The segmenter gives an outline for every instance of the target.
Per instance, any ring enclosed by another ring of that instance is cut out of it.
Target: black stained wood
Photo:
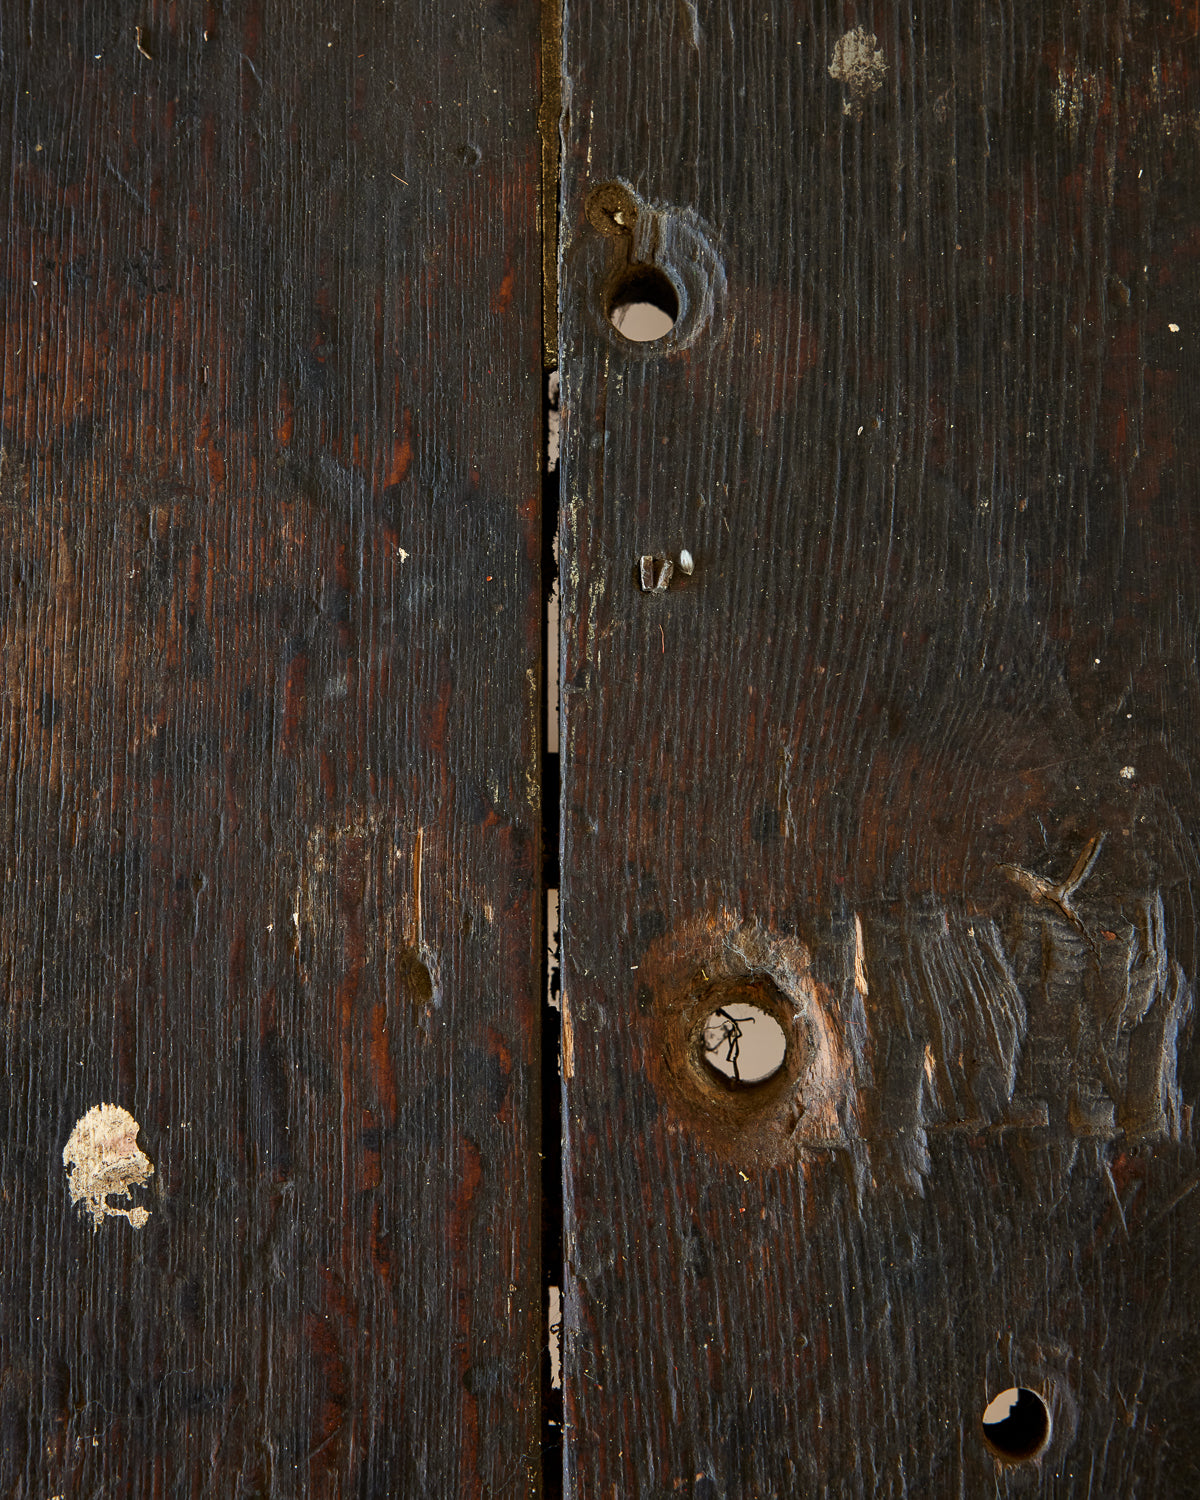
[[[536,1490],[539,1434],[539,970],[540,339],[538,6],[531,4],[54,3],[0,7],[0,176],[4,196],[0,339],[0,965],[4,1016],[0,1106],[0,1495],[26,1497],[521,1495]],[[150,1211],[143,1227],[72,1207],[62,1155],[76,1121],[101,1102],[128,1110],[154,1174],[122,1206]]]
[[[798,1497],[1160,1496],[1200,1493],[1195,1312],[1200,1285],[1200,1193],[1194,1140],[1198,682],[1200,170],[1198,16],[1188,5],[798,6],[619,3],[566,7],[563,226],[563,887],[568,1491],[575,1496]],[[720,1089],[689,1037],[708,1006],[750,982],[775,1000],[792,1033],[783,1075],[758,1091]],[[680,293],[680,322],[660,345],[633,348],[606,325],[605,304],[630,266],[665,270]],[[1013,1384],[1041,1394],[1053,1426],[1037,1460],[998,1464],[981,1432],[987,1401]]]

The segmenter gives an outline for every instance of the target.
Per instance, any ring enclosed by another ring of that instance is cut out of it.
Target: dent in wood
[[[1177,1079],[1178,1038],[1192,1006],[1191,988],[1167,950],[1162,897],[1157,893],[1130,902],[1127,910],[1100,911],[1098,952],[1095,956],[1063,920],[1019,913],[1014,931],[1014,958],[1030,1011],[1012,1113],[1018,1121],[1030,1114],[1050,1127],[1077,1136],[1181,1137],[1186,1112]]]
[[[894,1166],[915,1187],[927,1170],[927,1137],[932,1130],[1025,1131],[1028,1140],[1180,1137],[1186,1120],[1177,1077],[1178,1037],[1191,1008],[1191,992],[1179,965],[1166,954],[1162,900],[1157,894],[1130,902],[1130,913],[1101,913],[1098,957],[1074,911],[1063,914],[1057,902],[1042,914],[1027,908],[1016,912],[1009,947],[990,918],[932,913],[888,933],[875,927],[876,969],[890,986],[887,1006],[873,1013],[872,1054],[879,1077],[874,1107],[864,1110],[873,1138],[891,1143]]]
[[[855,1071],[853,1026],[840,1009],[835,995],[814,975],[810,948],[797,937],[779,934],[723,911],[654,941],[638,968],[638,1016],[645,1029],[646,1069],[671,1105],[716,1151],[731,1151],[743,1165],[794,1152],[797,1147],[841,1145],[859,1132],[846,1118],[853,1107],[851,1084]],[[697,1040],[705,1018],[717,1005],[742,992],[749,1002],[775,1015],[787,1036],[787,1052],[779,1072],[753,1086],[727,1087],[703,1062]]]

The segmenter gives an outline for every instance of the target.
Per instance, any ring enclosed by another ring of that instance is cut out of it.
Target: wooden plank
[[[118,4],[55,1],[0,11],[0,179],[5,184],[0,525],[3,1063],[0,1079],[0,1495],[517,1495],[536,1489],[540,1306],[538,1245],[540,344],[538,6],[529,4]],[[101,1103],[126,1111],[105,1135],[89,1112]],[[102,1172],[132,1196],[102,1198]]]
[[[567,1161],[567,1489],[581,1496],[1179,1496],[1200,1488],[1194,1314],[1200,1279],[1193,1024],[1200,523],[1194,506],[1200,229],[1197,22],[1194,6],[1007,2],[993,7],[632,5],[567,7],[563,224],[563,930]],[[696,1033],[706,1013],[754,984],[787,1027],[784,1071],[758,1089],[722,1086]],[[605,309],[630,268],[672,279],[681,315],[664,341],[635,347],[610,328]],[[1053,1424],[1037,1458],[1001,1463],[981,1429],[989,1399],[1012,1385],[1034,1390]]]

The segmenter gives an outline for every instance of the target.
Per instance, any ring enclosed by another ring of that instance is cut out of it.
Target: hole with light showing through
[[[705,1019],[702,1036],[703,1057],[706,1064],[729,1081],[739,1084],[761,1083],[773,1076],[783,1065],[786,1053],[786,1036],[778,1020],[764,1009],[745,1001],[729,1001],[713,1010]]]
[[[1035,1458],[1043,1451],[1049,1440],[1051,1427],[1049,1411],[1043,1399],[1036,1392],[1024,1387],[1010,1387],[992,1399],[983,1414],[983,1430],[986,1441],[999,1458],[1013,1463]]]
[[[679,296],[674,284],[664,272],[652,265],[640,264],[631,267],[622,275],[609,301],[608,316],[613,328],[628,340],[641,343],[653,342],[670,332],[679,316],[680,307]]]

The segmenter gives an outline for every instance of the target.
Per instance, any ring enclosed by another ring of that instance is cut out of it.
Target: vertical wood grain
[[[0,337],[0,972],[4,1019],[0,1103],[0,1493],[10,1496],[520,1495],[537,1488],[539,1275],[538,1218],[540,350],[538,7],[531,4],[81,3],[8,5],[0,15],[0,190],[4,196]],[[75,1121],[101,1101],[129,1110],[154,1173],[138,1196],[148,1223],[93,1222],[70,1204],[62,1152]]]
[[[1198,1278],[1193,1001],[1196,954],[1197,511],[1200,161],[1197,18],[1184,6],[722,6],[567,5],[563,223],[563,960],[567,1157],[566,1377],[569,1492],[582,1496],[1123,1496],[1191,1493],[1200,1482],[1191,1333]],[[790,1075],[777,1090],[718,1099],[685,1043],[686,1024],[709,984],[772,984],[795,1014]],[[603,299],[624,260],[665,269],[683,292],[681,322],[659,348],[627,345],[606,324]],[[985,1445],[979,1421],[990,1396],[1015,1383],[1043,1392],[1055,1425],[1038,1462],[1000,1465]],[[639,558],[677,559],[684,548],[696,564],[659,593],[641,588]]]

